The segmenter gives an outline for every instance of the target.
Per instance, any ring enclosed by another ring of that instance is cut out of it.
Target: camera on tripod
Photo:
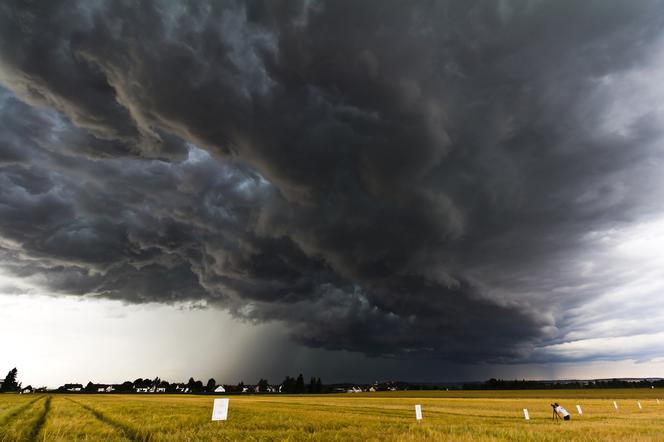
[[[552,403],[554,404],[550,404],[552,408],[552,419],[557,421],[558,420],[562,418],[562,419],[566,421],[570,420],[570,416],[566,409],[557,403]]]

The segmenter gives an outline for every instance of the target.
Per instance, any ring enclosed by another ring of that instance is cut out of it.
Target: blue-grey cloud
[[[630,278],[592,280],[577,269],[584,251],[601,249],[585,241],[590,233],[628,226],[663,212],[659,197],[662,127],[657,99],[622,108],[619,103],[650,90],[647,77],[661,70],[663,5],[660,1],[460,2],[266,2],[127,3],[51,2],[40,4],[5,2],[0,8],[0,116],[0,255],[4,269],[57,292],[101,296],[133,302],[206,300],[250,321],[283,321],[295,340],[310,346],[395,357],[440,358],[456,361],[512,361],[538,357],[542,350],[575,339],[578,311],[605,294],[608,281],[628,283]]]

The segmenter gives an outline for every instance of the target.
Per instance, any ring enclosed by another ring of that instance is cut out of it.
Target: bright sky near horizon
[[[469,381],[484,380],[487,376],[523,379],[609,378],[618,377],[660,377],[664,369],[664,357],[641,361],[630,360],[536,364],[472,366],[450,365],[432,370],[424,363],[407,364],[388,359],[369,359],[357,354],[318,351],[290,344],[285,331],[275,326],[242,324],[218,309],[201,309],[190,306],[128,305],[117,301],[83,300],[72,297],[49,297],[41,295],[0,295],[0,336],[12,337],[4,341],[0,359],[4,371],[16,366],[20,369],[19,378],[25,385],[57,387],[66,383],[119,383],[129,379],[158,377],[174,382],[185,382],[191,376],[205,381],[211,376],[219,383],[236,384],[241,381],[252,383],[263,377],[278,383],[287,375],[295,375],[300,366],[306,368],[306,374],[320,376],[327,382],[369,382],[390,380],[437,381]],[[613,353],[632,346],[659,346],[662,336],[644,337],[624,338],[598,346],[579,343],[560,353],[607,351]]]

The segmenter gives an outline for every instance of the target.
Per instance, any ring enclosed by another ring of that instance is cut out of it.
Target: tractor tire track
[[[39,400],[43,399],[43,395],[31,401],[16,408],[0,418],[0,425],[2,425],[21,414],[29,408]]]
[[[76,404],[91,413],[95,418],[118,431],[125,437],[133,442],[148,442],[152,440],[152,433],[140,431],[131,425],[111,417],[99,410],[92,407],[66,397],[66,399]]]
[[[46,422],[46,420],[50,411],[50,406],[52,397],[48,396],[46,400],[42,411],[34,425],[28,437],[28,441],[38,441],[39,435]]]

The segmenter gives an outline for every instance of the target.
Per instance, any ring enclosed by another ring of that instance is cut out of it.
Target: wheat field
[[[231,396],[228,421],[210,421],[214,396],[154,395],[9,395],[0,395],[0,441],[213,441],[225,440],[266,441],[270,440],[311,441],[387,440],[402,441],[436,440],[471,441],[525,440],[542,441],[574,440],[583,441],[649,441],[664,440],[664,403],[662,390],[613,390],[527,391],[470,391],[400,392],[293,396],[277,395]],[[573,420],[566,422],[552,422],[549,402],[559,402],[570,411]],[[415,421],[414,404],[421,404],[424,418],[419,422]],[[524,421],[522,408],[528,408],[531,420]],[[577,413],[576,404],[582,406],[583,416]],[[617,412],[613,405],[614,399],[619,405]]]

